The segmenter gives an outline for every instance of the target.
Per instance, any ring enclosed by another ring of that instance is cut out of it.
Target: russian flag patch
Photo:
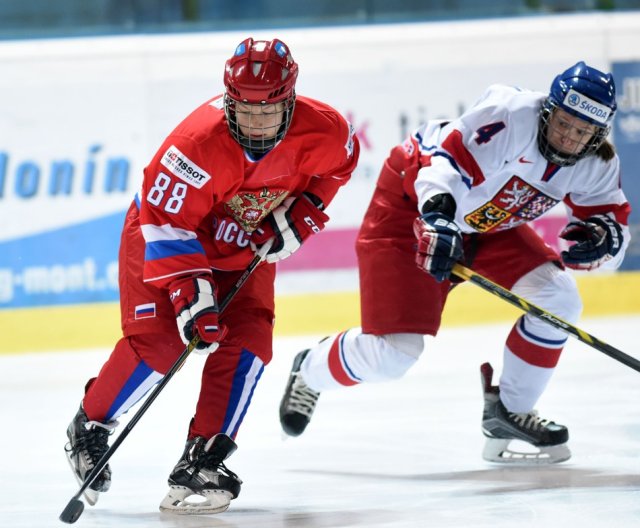
[[[156,303],[148,303],[146,304],[139,305],[135,307],[135,320],[156,317]]]

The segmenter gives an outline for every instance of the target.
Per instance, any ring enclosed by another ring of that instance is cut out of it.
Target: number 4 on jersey
[[[488,124],[481,127],[476,130],[477,138],[476,136],[475,140],[477,144],[481,144],[488,143],[492,138],[496,134],[505,128],[506,126],[504,122],[496,122],[494,123]]]

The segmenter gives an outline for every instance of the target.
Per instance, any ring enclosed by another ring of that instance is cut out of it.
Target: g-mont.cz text
[[[114,261],[107,264],[104,275],[99,276],[98,267],[94,259],[86,258],[82,262],[65,265],[33,266],[25,267],[19,271],[8,268],[0,268],[0,303],[10,303],[14,298],[18,290],[22,290],[25,295],[55,295],[79,292],[91,292],[118,289],[118,263]]]

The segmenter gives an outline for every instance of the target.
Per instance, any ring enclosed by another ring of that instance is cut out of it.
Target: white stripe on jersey
[[[158,226],[150,224],[142,224],[141,228],[144,239],[148,243],[167,240],[193,240],[198,238],[195,232],[179,228],[174,227],[169,224],[165,224],[161,226]]]

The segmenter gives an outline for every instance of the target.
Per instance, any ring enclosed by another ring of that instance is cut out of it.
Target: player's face
[[[597,131],[596,126],[566,112],[560,108],[556,108],[550,118],[547,133],[547,139],[550,145],[557,150],[565,154],[576,154],[581,152]]]
[[[273,104],[253,104],[237,103],[235,109],[237,122],[241,132],[244,136],[253,140],[270,139],[275,137],[283,121],[285,103],[281,102]]]

